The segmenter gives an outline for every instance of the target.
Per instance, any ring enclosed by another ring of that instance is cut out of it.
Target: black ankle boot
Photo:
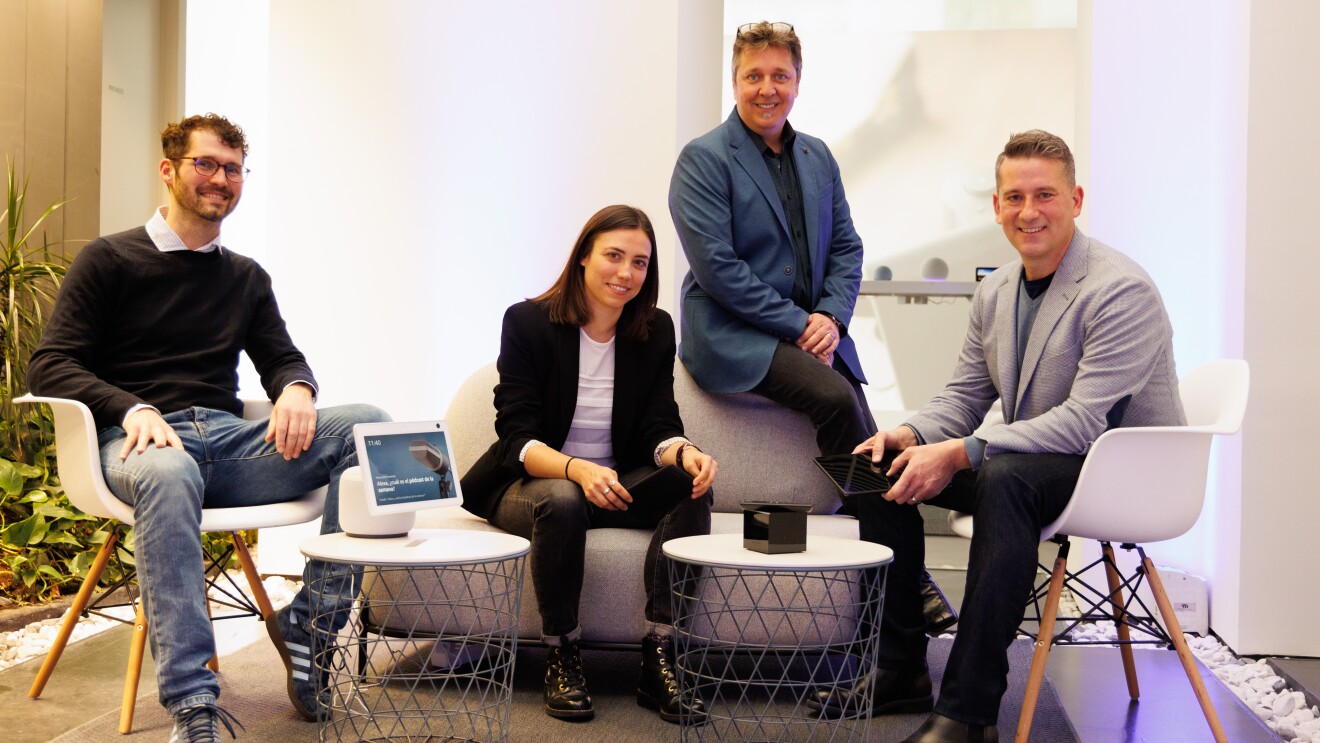
[[[874,673],[863,679],[850,690],[817,691],[807,701],[808,706],[819,709],[820,716],[829,718],[856,715],[864,708],[866,694],[872,697],[872,715],[877,716],[887,714],[931,712],[934,700],[929,672],[925,666],[906,669],[876,669]]]
[[[685,700],[680,696],[673,664],[674,656],[672,638],[648,634],[642,641],[642,660],[637,692],[637,701],[640,706],[657,710],[661,718],[667,722],[678,723],[682,714],[688,714],[688,723],[703,722],[706,717],[704,705],[699,701],[691,699]]]
[[[545,710],[548,715],[556,718],[585,720],[594,717],[594,711],[582,669],[580,650],[576,642],[560,646],[551,646],[545,680],[544,696]]]

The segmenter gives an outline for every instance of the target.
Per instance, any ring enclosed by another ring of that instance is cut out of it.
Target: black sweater
[[[120,425],[129,408],[144,402],[166,413],[194,406],[212,408],[241,415],[242,405],[237,397],[239,352],[246,351],[261,376],[263,387],[273,401],[289,383],[301,380],[316,385],[310,369],[289,336],[275,300],[268,274],[252,260],[227,250],[199,253],[191,251],[161,252],[152,243],[143,227],[97,239],[83,249],[68,271],[40,344],[28,364],[30,390],[37,395],[76,399],[89,406],[99,427]]]

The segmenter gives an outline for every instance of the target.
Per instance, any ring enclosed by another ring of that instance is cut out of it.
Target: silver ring
[[[602,497],[607,497],[610,490],[611,489],[607,488],[603,490],[602,491]]]
[[[611,488],[618,483],[614,480],[610,480],[608,484],[609,487]]]

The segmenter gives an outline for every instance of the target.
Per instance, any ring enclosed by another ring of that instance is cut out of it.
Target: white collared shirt
[[[169,207],[163,204],[155,212],[145,226],[148,236],[157,249],[162,252],[171,252],[191,250],[167,223],[166,219]],[[201,253],[218,251],[222,249],[219,232],[215,239],[207,244],[194,250]]]

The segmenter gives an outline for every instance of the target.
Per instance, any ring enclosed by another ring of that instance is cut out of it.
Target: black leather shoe
[[[926,621],[926,632],[930,635],[937,635],[955,624],[958,619],[957,614],[947,599],[927,571],[923,570],[920,585],[923,615]]]
[[[637,703],[643,707],[656,710],[664,721],[678,724],[683,713],[687,715],[689,723],[702,723],[707,719],[704,703],[694,699],[684,699],[680,696],[673,664],[674,655],[672,638],[649,635],[642,640],[642,657],[641,670],[637,691]]]
[[[901,743],[996,743],[999,739],[996,726],[992,725],[986,726],[972,725],[954,720],[933,712],[920,727]]]
[[[550,647],[549,660],[545,677],[544,700],[546,713],[554,718],[584,720],[591,719],[595,714],[582,669],[580,650],[577,644],[571,643],[556,647]]]
[[[808,698],[808,705],[819,709],[820,715],[827,718],[858,714],[863,706],[864,695],[870,694],[872,698],[872,715],[930,712],[933,708],[933,698],[931,682],[928,670],[924,665],[914,670],[878,669],[869,677],[862,680],[852,690],[816,691],[813,698]]]

